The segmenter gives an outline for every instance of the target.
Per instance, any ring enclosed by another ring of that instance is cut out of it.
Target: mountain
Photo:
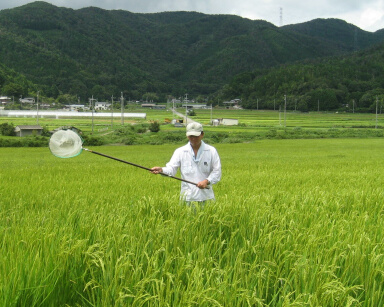
[[[218,92],[218,99],[224,101],[234,97],[242,99],[242,107],[253,109],[269,109],[284,108],[286,103],[289,110],[310,111],[331,111],[335,110],[342,111],[375,112],[377,107],[381,111],[384,106],[384,42],[373,47],[346,55],[335,56],[302,61],[291,64],[277,66],[269,69],[243,73],[236,76]]]
[[[336,47],[337,49],[345,51],[356,51],[364,49],[384,40],[384,32],[383,30],[373,33],[362,30],[359,28],[342,20],[336,19],[316,19],[309,22],[299,24],[284,26],[282,29],[306,36],[319,41],[325,44],[329,44]]]
[[[144,93],[155,93],[161,97],[168,95],[181,96],[187,93],[191,95],[208,95],[216,91],[228,82],[237,74],[307,59],[346,54],[366,48],[384,41],[384,31],[372,33],[364,31],[341,20],[317,19],[313,21],[279,28],[265,21],[247,19],[232,15],[210,15],[194,12],[169,12],[149,14],[141,14],[120,10],[108,10],[92,7],[76,10],[58,7],[41,1],[37,1],[17,8],[0,11],[0,63],[22,74],[36,85],[35,89],[47,96],[56,97],[60,94],[70,94],[85,100],[92,96],[102,100],[122,92],[131,99],[140,99]],[[0,86],[5,87],[6,80]]]

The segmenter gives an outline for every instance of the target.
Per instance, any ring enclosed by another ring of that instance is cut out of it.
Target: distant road
[[[183,118],[183,124],[184,122],[186,126],[187,124],[195,122],[197,121],[195,121],[189,117],[185,118],[187,117],[181,113],[178,112],[173,109],[171,109],[175,115],[176,115]]]

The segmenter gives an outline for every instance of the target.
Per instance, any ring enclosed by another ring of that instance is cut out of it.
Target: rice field
[[[285,112],[261,110],[240,110],[234,109],[214,108],[212,111],[208,109],[200,109],[196,110],[196,116],[193,116],[193,120],[200,122],[205,126],[207,131],[227,131],[243,133],[244,132],[256,132],[285,127],[289,129],[299,128],[312,130],[337,129],[341,130],[356,129],[382,129],[384,126],[384,114],[360,113],[346,113],[314,112],[306,113],[290,111]],[[39,118],[39,124],[51,130],[61,126],[75,126],[86,133],[100,134],[104,134],[121,126],[121,121],[117,118],[112,121],[108,118],[95,118],[93,129],[90,118]],[[130,107],[125,112],[139,113],[146,112],[146,120],[136,119],[124,119],[124,124],[141,123],[155,121],[162,123],[175,117],[170,110],[157,110],[145,109],[138,107]],[[32,125],[36,124],[36,118],[28,117],[11,118],[5,117],[0,117],[0,124],[7,122],[16,125]],[[240,126],[222,126],[214,127],[210,126],[210,120],[218,118],[229,118],[238,120]],[[161,130],[168,131],[180,130],[172,125],[162,125]],[[181,108],[177,109],[181,114],[185,114],[185,110]]]
[[[201,210],[193,211],[178,202],[179,181],[153,175],[146,171],[86,152],[75,158],[61,159],[54,157],[47,148],[0,148],[0,306],[373,306],[384,306],[384,200],[383,185],[384,179],[383,140],[375,139],[266,140],[248,144],[216,144],[222,161],[223,179],[215,188],[216,200]],[[177,145],[167,146],[104,146],[91,149],[148,167],[165,164]]]

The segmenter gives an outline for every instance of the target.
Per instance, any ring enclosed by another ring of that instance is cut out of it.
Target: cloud
[[[365,8],[359,15],[359,20],[356,22],[364,28],[369,30],[370,29],[375,29],[384,28],[384,4],[381,2],[376,4],[376,6],[368,7]]]

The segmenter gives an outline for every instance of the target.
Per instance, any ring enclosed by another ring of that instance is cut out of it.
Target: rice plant
[[[73,159],[60,159],[52,156],[46,148],[0,148],[0,306],[380,306],[384,304],[384,267],[383,224],[384,206],[382,153],[384,145],[381,139],[323,140],[278,140],[262,141],[251,144],[217,144],[223,167],[223,179],[215,188],[217,200],[201,210],[191,210],[178,202],[179,182],[85,152]],[[104,146],[95,150],[149,167],[166,163],[176,146]]]

